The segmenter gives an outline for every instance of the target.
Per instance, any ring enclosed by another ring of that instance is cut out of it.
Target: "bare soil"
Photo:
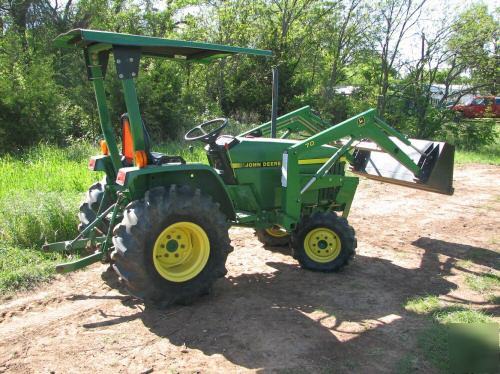
[[[301,269],[286,248],[263,248],[250,229],[231,228],[232,243],[235,249],[228,259],[226,278],[217,282],[213,293],[190,306],[177,306],[165,310],[145,309],[142,303],[116,289],[116,278],[106,266],[98,264],[86,270],[57,278],[33,291],[0,300],[0,372],[33,373],[109,372],[128,373],[161,372],[239,372],[252,371],[275,372],[398,372],[408,359],[423,372],[434,372],[433,368],[419,352],[417,341],[418,332],[430,323],[428,318],[406,311],[403,306],[408,298],[420,295],[436,295],[448,302],[467,305],[498,316],[498,306],[489,304],[483,295],[468,289],[464,284],[465,275],[498,270],[500,233],[500,166],[468,165],[455,168],[455,195],[448,197],[362,179],[349,220],[357,231],[358,249],[356,258],[344,271],[334,274],[313,273]]]

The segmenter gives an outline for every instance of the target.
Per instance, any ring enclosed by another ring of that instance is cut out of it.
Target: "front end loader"
[[[339,271],[354,255],[357,244],[354,231],[347,219],[358,183],[358,175],[437,193],[452,194],[453,147],[446,143],[408,139],[384,122],[373,109],[334,125],[325,122],[308,107],[281,116],[237,136],[222,135],[229,122],[225,117],[203,122],[186,133],[185,140],[204,142],[209,164],[188,163],[181,157],[151,152],[149,134],[142,120],[134,82],[138,75],[141,57],[160,57],[181,61],[205,62],[235,54],[271,57],[270,51],[88,30],[74,30],[57,37],[56,44],[61,47],[82,47],[84,52],[88,76],[94,87],[103,135],[102,155],[91,157],[89,168],[105,175],[102,181],[91,186],[80,209],[80,233],[74,240],[44,245],[45,250],[69,251],[91,249],[93,253],[78,260],[56,266],[57,271],[63,273],[76,270],[98,261],[110,263],[129,292],[149,303],[162,306],[190,302],[209,291],[216,280],[226,274],[225,261],[232,249],[227,229],[233,225],[254,228],[259,239],[267,245],[290,245],[293,255],[304,269],[327,272]],[[121,151],[115,138],[111,119],[108,113],[104,85],[107,63],[112,53],[118,77],[122,84],[127,112],[120,117],[121,133]]]

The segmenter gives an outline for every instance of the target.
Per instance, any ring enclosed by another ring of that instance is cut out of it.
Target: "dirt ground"
[[[165,310],[145,309],[140,302],[114,289],[117,280],[105,265],[97,264],[84,271],[64,276],[33,291],[0,300],[0,372],[31,373],[112,372],[124,373],[285,371],[290,372],[396,372],[404,359],[410,356],[421,372],[434,372],[433,366],[418,354],[417,334],[430,320],[405,310],[403,305],[409,297],[431,294],[453,303],[466,304],[498,316],[498,306],[488,304],[482,295],[467,288],[463,283],[465,275],[499,269],[500,215],[500,167],[480,165],[457,166],[455,173],[455,195],[450,197],[364,180],[360,184],[350,218],[358,237],[358,251],[354,261],[342,272],[335,274],[315,273],[301,270],[286,249],[263,248],[249,229],[231,228],[232,243],[235,249],[228,259],[226,278],[217,282],[214,293],[189,306],[178,306]]]

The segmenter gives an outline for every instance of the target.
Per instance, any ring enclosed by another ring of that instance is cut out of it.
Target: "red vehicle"
[[[454,105],[451,109],[462,114],[466,118],[472,118],[495,117],[500,117],[500,97],[488,96],[476,96],[470,103],[463,105]]]

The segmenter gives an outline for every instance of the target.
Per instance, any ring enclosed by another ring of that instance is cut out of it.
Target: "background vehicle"
[[[469,104],[461,105],[454,105],[451,109],[459,113],[466,118],[472,118],[495,117],[500,117],[500,97],[488,96],[477,96]]]

